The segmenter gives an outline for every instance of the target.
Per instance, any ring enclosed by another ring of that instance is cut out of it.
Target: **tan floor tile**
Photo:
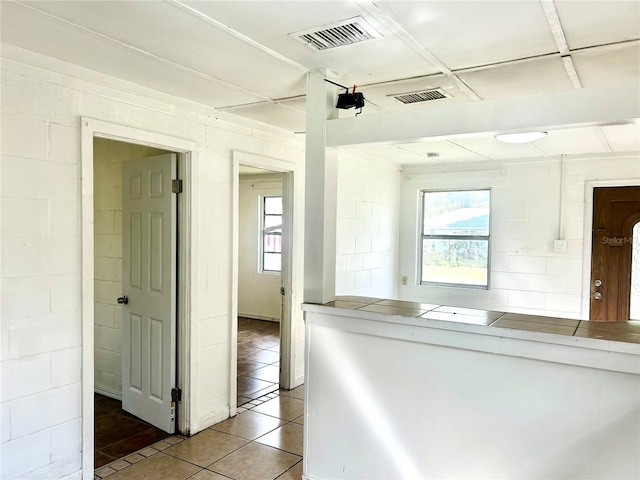
[[[162,440],[173,445],[181,442],[186,438],[184,438],[180,436],[172,436]]]
[[[193,476],[188,478],[191,480],[229,480],[229,478],[214,472],[207,470],[202,470]]]
[[[303,452],[303,426],[295,423],[289,423],[257,439],[256,441],[262,444],[268,445],[294,454],[302,456]]]
[[[301,424],[299,425],[304,425],[304,415],[302,415],[291,421],[294,423]]]
[[[208,469],[232,478],[236,480],[272,480],[283,473],[300,460],[300,457],[268,446],[255,443],[250,443],[215,463],[208,468]]]
[[[300,415],[304,413],[304,402],[301,400],[296,398],[284,396],[280,396],[251,409],[255,412],[261,413],[289,421],[300,416]]]
[[[268,415],[261,414],[251,410],[238,415],[213,426],[209,428],[215,430],[222,432],[244,438],[244,439],[253,440],[277,428],[286,422]]]
[[[200,470],[200,468],[187,462],[178,459],[167,455],[163,453],[157,453],[108,477],[112,480],[184,480]]]
[[[223,433],[207,429],[190,438],[171,447],[165,450],[164,453],[180,458],[200,466],[205,467],[247,443],[247,441],[240,438]]]
[[[281,390],[280,393],[282,395],[297,398],[301,400],[304,400],[305,387],[306,386],[302,385],[288,391],[286,390]]]
[[[162,451],[172,446],[172,444],[163,440],[162,440],[151,445],[151,447],[156,449],[160,451]]]
[[[158,452],[159,451],[154,448],[148,447],[143,449],[138,452],[136,452],[145,457],[148,457],[158,453]]]
[[[280,374],[279,367],[270,365],[254,370],[246,374],[247,376],[274,383],[278,383]]]
[[[124,460],[130,463],[136,463],[141,460],[143,460],[145,457],[136,453],[134,453],[125,457],[124,456]]]
[[[108,466],[104,466],[100,468],[96,470],[95,469],[95,474],[99,476],[100,478],[104,478],[113,474],[117,471],[113,469]]]
[[[301,480],[303,472],[303,462],[301,461],[284,473],[275,480]]]
[[[122,459],[121,459],[110,463],[108,466],[113,469],[116,470],[121,470],[126,467],[130,466],[130,463]]]

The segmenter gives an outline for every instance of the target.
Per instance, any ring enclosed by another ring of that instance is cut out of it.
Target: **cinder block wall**
[[[92,319],[82,319],[81,253],[81,117],[87,117],[195,142],[198,160],[196,180],[199,194],[194,200],[195,237],[191,246],[195,254],[193,329],[191,381],[191,433],[196,433],[229,415],[231,297],[232,155],[234,150],[303,163],[303,143],[286,132],[240,121],[200,104],[184,100],[50,58],[2,44],[2,164],[1,369],[2,386],[1,405],[2,479],[79,477],[82,462],[81,353],[83,331],[93,328]],[[292,328],[297,355],[294,360],[296,378],[304,373],[304,325],[301,311],[295,309]],[[304,190],[298,190],[295,200],[303,211]],[[295,285],[301,285],[302,272],[296,272]],[[301,292],[293,291],[294,298],[301,298]]]
[[[561,165],[559,156],[523,162],[502,162],[473,169],[461,165],[439,166],[435,169],[426,169],[421,173],[403,171],[400,230],[401,239],[400,256],[400,276],[408,276],[408,286],[399,285],[399,298],[406,300],[569,318],[580,318],[583,279],[590,276],[590,270],[583,271],[584,242],[585,238],[584,223],[586,212],[585,182],[592,180],[637,180],[640,173],[640,158],[637,153],[622,154],[578,155],[565,158],[564,186],[561,185]],[[491,227],[490,290],[416,285],[417,220],[417,200],[420,189],[459,189],[492,187]],[[559,238],[561,199],[562,198],[562,235],[567,241],[567,252],[554,252],[553,241]]]
[[[367,158],[342,150],[339,154],[338,173],[336,290],[336,295],[355,295],[394,299],[397,295],[397,286],[399,226],[400,171],[396,163]]]

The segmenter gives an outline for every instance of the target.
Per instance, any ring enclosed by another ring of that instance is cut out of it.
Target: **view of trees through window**
[[[263,213],[262,220],[261,271],[266,272],[281,272],[282,236],[282,196],[265,196],[263,199]]]
[[[421,283],[438,283],[488,287],[488,273],[490,218],[490,190],[470,190],[466,191],[423,191],[421,240],[422,244],[421,275]]]

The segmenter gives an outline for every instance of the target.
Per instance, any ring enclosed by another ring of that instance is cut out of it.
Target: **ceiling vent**
[[[443,90],[439,88],[421,91],[399,94],[393,94],[388,96],[392,97],[404,104],[409,104],[418,103],[437,100],[452,97]]]
[[[361,17],[356,17],[332,24],[314,28],[305,31],[290,34],[290,36],[303,43],[313,50],[320,51],[362,42],[383,37]]]

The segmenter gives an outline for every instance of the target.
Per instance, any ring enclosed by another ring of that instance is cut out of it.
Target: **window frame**
[[[259,206],[260,210],[259,215],[259,252],[258,256],[259,260],[258,270],[260,274],[277,275],[282,275],[282,246],[280,252],[265,252],[265,243],[266,235],[278,235],[282,238],[282,232],[274,232],[270,230],[279,228],[277,227],[265,227],[265,218],[268,216],[280,216],[282,221],[279,227],[282,231],[284,212],[283,210],[279,215],[266,213],[265,203],[267,198],[280,198],[282,203],[284,201],[283,194],[270,195],[260,195],[260,201]],[[265,253],[276,254],[280,254],[280,270],[267,270],[264,266],[264,257]],[[284,204],[282,204],[282,208],[284,209]]]
[[[492,187],[482,187],[480,188],[461,188],[439,189],[423,189],[419,190],[418,203],[418,234],[417,241],[416,284],[422,286],[433,286],[440,287],[461,288],[479,290],[490,290],[491,278],[491,262],[492,206]],[[479,191],[487,191],[489,195],[488,235],[424,235],[424,200],[425,194],[432,193],[465,192],[476,192]],[[458,283],[423,281],[422,276],[424,248],[423,243],[425,239],[428,240],[474,240],[487,242],[487,280],[486,285],[482,285]]]

